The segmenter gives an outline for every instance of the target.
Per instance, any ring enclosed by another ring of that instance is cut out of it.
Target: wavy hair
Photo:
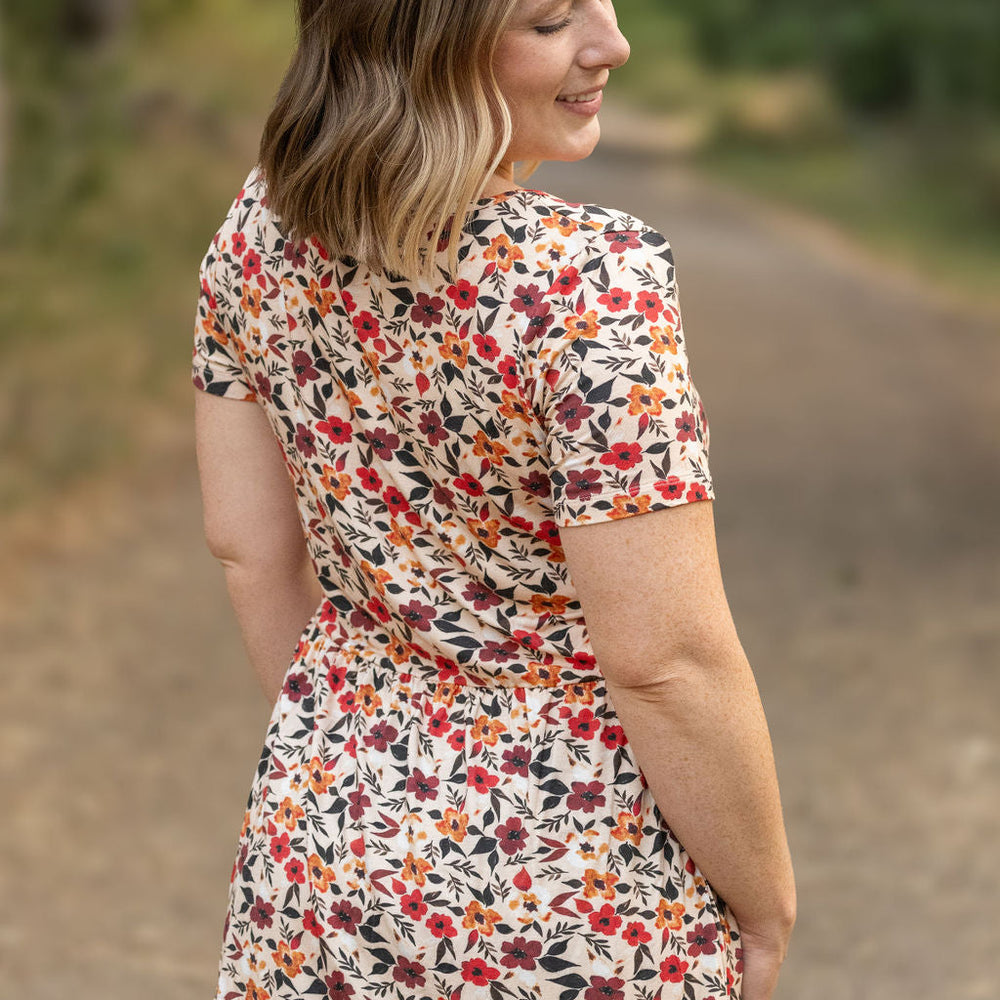
[[[449,274],[457,271],[459,234],[511,141],[512,119],[493,72],[493,54],[518,0],[298,0],[298,44],[263,131],[258,158],[272,210],[291,239],[314,237],[335,257],[351,257],[370,268],[438,283],[435,255],[447,247]]]

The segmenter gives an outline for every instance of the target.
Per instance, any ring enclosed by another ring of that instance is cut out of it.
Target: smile
[[[586,103],[597,99],[602,93],[601,88],[584,94],[566,96],[557,98],[557,101],[569,103]]]

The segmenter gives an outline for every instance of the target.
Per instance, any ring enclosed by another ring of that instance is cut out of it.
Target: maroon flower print
[[[305,351],[296,351],[293,355],[292,360],[293,370],[299,387],[303,387],[310,381],[319,378],[319,373],[313,365],[313,359],[311,355]]]
[[[567,797],[566,804],[569,809],[586,813],[593,813],[597,808],[602,807],[606,804],[605,789],[604,784],[597,780],[587,782],[573,781],[571,785],[571,793]]]
[[[311,458],[316,455],[315,437],[312,431],[302,423],[297,423],[296,428],[294,442],[296,448],[303,457]]]
[[[380,753],[386,752],[390,743],[396,740],[399,734],[398,729],[386,719],[379,719],[372,727],[371,731],[364,736],[363,741],[365,745],[371,747]],[[349,800],[353,801],[352,796],[361,796],[359,791],[349,792]],[[359,811],[359,815],[352,818],[358,818],[361,814]]]
[[[284,246],[283,253],[285,259],[293,269],[300,269],[306,266],[307,261],[305,255],[308,248],[306,243],[301,241],[299,242],[286,241]]]
[[[370,807],[372,803],[370,798],[364,793],[364,785],[348,793],[347,798],[350,804],[348,813],[353,820],[359,820],[363,816],[365,808]],[[388,740],[394,740],[398,734],[394,727],[387,723],[382,738],[372,744],[381,752],[385,752]]]
[[[437,616],[434,608],[417,600],[413,600],[400,606],[400,614],[403,620],[408,623],[411,627],[423,632],[429,632],[431,628],[431,622]]]
[[[590,980],[589,988],[584,992],[584,1000],[624,1000],[625,995],[623,988],[626,981],[617,977],[606,978],[595,974]]]
[[[257,895],[254,905],[251,909],[250,914],[251,921],[260,929],[270,928],[273,924],[273,915],[276,909],[272,904],[267,902]]]
[[[422,292],[416,294],[416,303],[412,308],[410,315],[413,321],[427,328],[441,322],[443,317],[441,311],[444,305],[444,300],[438,297]]]
[[[621,254],[630,249],[641,249],[643,245],[637,232],[630,232],[624,231],[606,235],[605,239],[608,241],[608,251],[613,254]]]
[[[287,674],[283,688],[282,693],[294,703],[299,701],[302,697],[306,697],[313,692],[313,684],[308,680],[309,675],[305,672],[292,672]]]
[[[426,436],[431,446],[439,444],[450,437],[449,432],[444,428],[442,419],[436,411],[432,410],[421,414],[418,422],[418,426],[422,434]]]
[[[399,956],[393,969],[393,978],[409,989],[424,985],[425,981],[423,973],[427,970],[420,962],[403,956]]]
[[[568,470],[568,483],[564,491],[568,499],[573,500],[586,501],[599,494],[603,491],[603,484],[599,483],[600,473],[595,469],[586,469],[581,471],[575,470]]]
[[[400,443],[399,437],[383,428],[377,428],[375,431],[365,431],[365,438],[376,454],[385,461],[391,460]]]
[[[717,926],[713,923],[697,923],[692,929],[687,932],[688,954],[693,957],[703,954],[713,954],[717,950],[715,941],[718,931]]]
[[[341,929],[350,934],[356,933],[358,924],[362,918],[362,910],[345,899],[339,899],[330,908],[327,919],[328,925],[335,930]]]
[[[543,302],[544,294],[538,284],[519,284],[514,289],[514,297],[510,300],[511,307],[515,312],[524,313],[529,316],[533,316],[543,312],[547,312],[549,308],[548,304]]]
[[[332,1000],[336,1000],[336,998],[346,998],[353,997],[355,993],[354,987],[347,983],[343,973],[335,971],[325,976],[324,982],[328,992],[328,997]]]
[[[528,777],[528,768],[531,761],[532,751],[530,746],[519,744],[504,751],[502,755],[504,762],[500,767],[501,771],[508,774],[516,774],[522,777]]]
[[[466,600],[471,602],[474,609],[480,611],[495,607],[502,603],[502,599],[484,584],[477,582],[472,582],[463,590],[462,595]]]
[[[423,771],[418,768],[414,768],[413,772],[406,780],[406,791],[413,793],[418,802],[437,799],[437,788],[441,780],[436,775],[425,775]]]
[[[594,412],[593,408],[587,405],[579,394],[571,393],[562,399],[555,412],[555,419],[571,432],[579,429],[583,420]]]
[[[522,821],[519,817],[513,817],[505,823],[498,825],[494,832],[498,839],[500,849],[509,855],[513,855],[524,846],[527,834]]]
[[[540,957],[542,950],[542,943],[537,940],[529,940],[520,935],[502,943],[502,949],[504,957],[500,959],[500,964],[508,968],[519,968],[530,971],[536,967],[536,959]]]

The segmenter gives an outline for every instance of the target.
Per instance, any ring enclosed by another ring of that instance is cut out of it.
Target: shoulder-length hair
[[[449,272],[457,271],[459,236],[490,175],[497,169],[512,137],[512,119],[493,72],[493,54],[518,0],[298,0],[298,45],[262,134],[259,158],[270,206],[282,227],[293,240],[314,237],[335,257],[351,257],[370,268],[439,283],[435,265],[436,252],[447,247]]]

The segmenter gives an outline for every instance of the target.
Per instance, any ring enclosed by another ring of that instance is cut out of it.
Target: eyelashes
[[[570,24],[572,19],[571,17],[567,17],[562,22],[552,25],[538,26],[535,28],[536,32],[545,35],[551,35],[565,28]]]

